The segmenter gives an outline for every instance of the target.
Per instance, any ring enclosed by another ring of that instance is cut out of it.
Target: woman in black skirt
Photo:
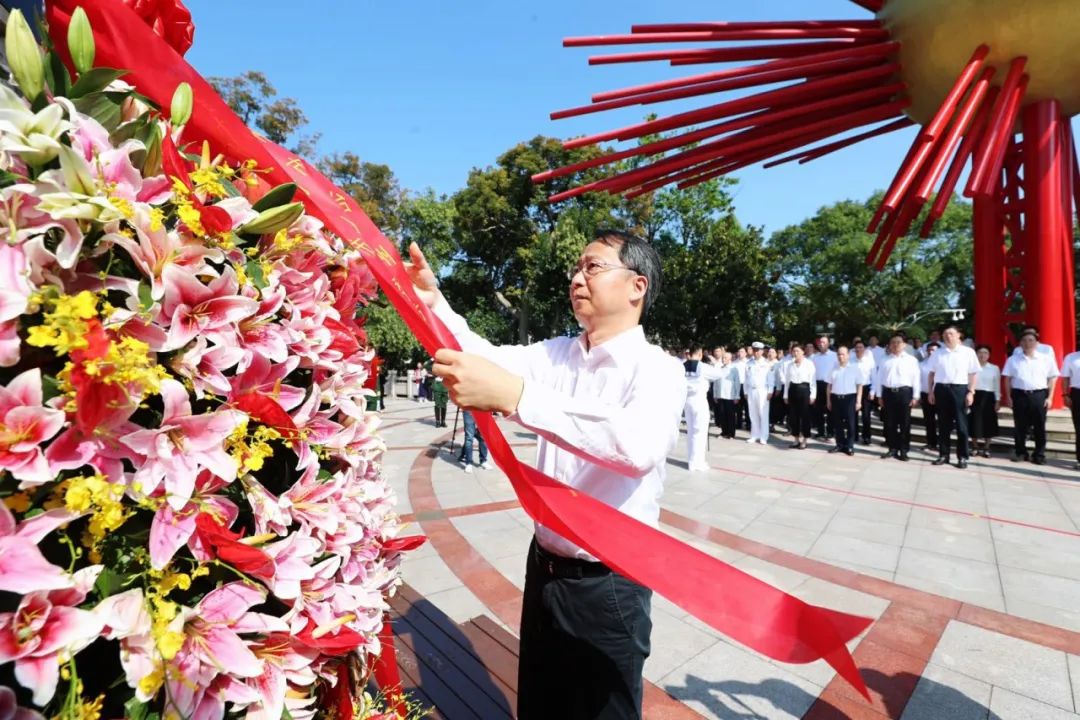
[[[997,414],[1000,409],[1000,390],[1001,378],[1000,369],[989,361],[991,351],[988,345],[979,345],[976,350],[981,369],[978,375],[974,400],[969,412],[969,420],[970,436],[974,444],[973,455],[990,458],[989,446],[991,439],[999,433],[999,427]]]

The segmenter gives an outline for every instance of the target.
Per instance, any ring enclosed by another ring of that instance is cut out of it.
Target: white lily
[[[64,119],[65,109],[60,103],[50,103],[38,113],[32,112],[26,102],[9,87],[0,83],[0,153],[17,155],[30,165],[40,166],[50,161],[58,155],[62,146],[58,138],[70,128],[70,123]]]

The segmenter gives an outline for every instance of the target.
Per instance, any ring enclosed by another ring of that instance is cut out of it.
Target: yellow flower
[[[64,483],[64,505],[70,511],[80,513],[90,513],[90,519],[86,531],[81,539],[83,545],[89,549],[92,557],[100,557],[99,546],[107,535],[119,529],[131,517],[131,511],[124,507],[122,501],[124,489],[122,485],[110,483],[107,478],[99,474],[87,477],[81,476],[71,478]]]
[[[162,666],[158,665],[153,671],[142,678],[138,684],[138,690],[146,696],[151,696],[155,695],[162,685],[164,680],[164,671]]]
[[[250,436],[246,419],[233,432],[226,440],[225,447],[236,462],[241,473],[250,472],[256,472],[262,469],[266,459],[273,455],[274,449],[269,442],[282,438],[281,434],[275,429],[260,425]]]
[[[85,321],[97,316],[97,297],[89,291],[82,291],[75,296],[61,295],[53,300],[46,300],[52,304],[52,311],[44,313],[44,324],[29,328],[27,342],[34,347],[53,347],[57,355],[67,354],[73,350],[87,347],[86,335],[89,331]]]

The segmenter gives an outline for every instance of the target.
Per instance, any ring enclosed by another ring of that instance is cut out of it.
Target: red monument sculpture
[[[1061,355],[1074,349],[1076,338],[1072,233],[1073,203],[1080,209],[1080,173],[1069,118],[1080,112],[1080,55],[1074,48],[1080,33],[1080,9],[1070,0],[851,0],[876,15],[873,19],[759,22],[707,22],[632,26],[631,34],[568,38],[565,47],[676,43],[715,44],[596,55],[589,64],[665,61],[676,67],[748,61],[755,63],[595,94],[590,104],[553,113],[552,119],[790,82],[783,86],[565,142],[568,149],[612,141],[635,141],[659,133],[679,133],[535,176],[537,182],[634,157],[648,160],[637,167],[551,196],[553,202],[593,190],[635,197],[672,183],[683,189],[762,161],[768,167],[794,161],[804,163],[871,138],[917,124],[922,127],[867,230],[877,236],[866,262],[882,270],[894,247],[929,205],[919,233],[926,238],[950,201],[966,168],[970,168],[962,193],[974,204],[975,337],[993,347],[999,363],[1012,336],[1010,323],[1033,323]]]

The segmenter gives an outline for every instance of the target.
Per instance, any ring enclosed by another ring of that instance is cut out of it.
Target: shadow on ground
[[[847,713],[790,682],[773,678],[754,683],[738,681],[710,681],[688,674],[685,685],[667,685],[663,689],[680,702],[700,702],[709,714],[723,720],[803,718],[814,705],[813,720],[839,720],[850,717]],[[985,706],[957,690],[932,680],[903,673],[889,676],[875,670],[863,670],[862,674],[869,688],[881,696],[890,719],[919,720],[1003,720]]]

